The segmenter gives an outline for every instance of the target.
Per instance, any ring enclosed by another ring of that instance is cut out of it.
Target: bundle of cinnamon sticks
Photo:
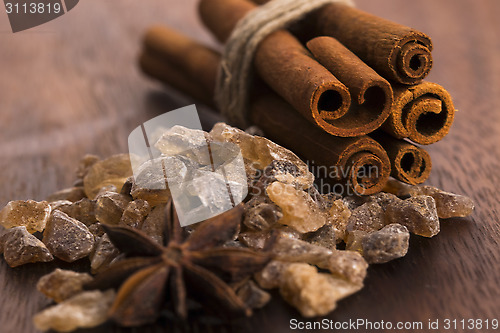
[[[372,15],[342,3],[331,3],[310,13],[292,29],[273,31],[259,43],[253,58],[255,73],[250,92],[249,121],[262,129],[267,137],[288,148],[315,165],[329,168],[336,171],[327,181],[344,185],[363,195],[373,194],[381,190],[390,175],[409,184],[420,184],[428,178],[431,168],[431,156],[420,146],[437,142],[447,134],[453,121],[455,109],[447,91],[437,84],[423,81],[432,66],[432,44],[430,38],[423,33]],[[147,74],[214,108],[214,95],[221,54],[169,28],[156,26],[147,31],[140,60],[141,69]],[[226,42],[237,25],[246,15],[269,0],[199,0],[199,12],[203,23],[221,43]]]

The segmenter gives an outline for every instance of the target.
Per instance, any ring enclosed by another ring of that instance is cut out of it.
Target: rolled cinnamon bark
[[[251,120],[262,129],[268,138],[290,149],[313,165],[312,172],[316,175],[329,183],[345,185],[353,189],[356,194],[367,195],[379,192],[383,187],[388,179],[390,172],[390,162],[386,153],[379,143],[366,136],[361,136],[354,138],[344,138],[332,136],[316,128],[311,124],[304,122],[301,117],[289,112],[290,106],[276,95],[268,94],[255,99],[251,109]]]
[[[199,84],[191,80],[186,80],[186,74],[183,69],[181,70],[168,62],[163,61],[161,56],[150,51],[142,53],[139,58],[139,63],[141,70],[149,76],[154,77],[160,81],[166,83],[174,89],[190,96],[208,106],[215,107],[213,100],[213,96],[207,95],[203,90],[204,88]]]
[[[420,32],[342,4],[331,4],[316,12],[311,20],[318,23],[317,32],[322,35],[329,35],[335,37],[367,63],[387,78],[405,84],[414,84],[420,82],[429,72],[432,66],[432,43],[428,36]]]
[[[220,55],[216,52],[209,48],[197,49],[197,52],[189,52],[196,47],[197,43],[194,41],[186,38],[180,33],[172,29],[167,29],[161,26],[150,27],[144,37],[143,43],[144,47],[148,51],[148,54],[156,54],[160,56],[151,59],[147,63],[152,65],[155,59],[161,59],[169,55],[174,55],[169,57],[171,61],[165,65],[171,67],[169,71],[182,73],[196,79],[192,81],[192,84],[200,85],[205,87],[210,86],[214,86],[217,73],[217,68],[207,67],[203,64],[206,62],[220,62]],[[213,105],[213,97],[211,97],[210,105]],[[208,68],[212,72],[207,72]],[[163,74],[168,75],[168,73]]]
[[[453,122],[454,118],[455,109],[450,95],[444,88],[437,84],[429,82],[423,82],[414,86],[393,86],[394,96],[394,100],[391,112],[387,120],[382,127],[386,132],[397,138],[407,138],[416,143],[426,145],[434,143],[445,137],[448,133]]]
[[[258,74],[269,86],[289,103],[308,120],[332,134],[346,136],[343,132],[335,127],[329,125],[329,120],[341,117],[348,111],[351,101],[347,88],[332,74],[315,60],[303,45],[291,34],[283,29],[270,34],[259,44],[254,59],[254,65]],[[219,41],[225,42],[240,19],[257,6],[247,0],[201,0],[199,4],[199,11],[203,22],[214,34]],[[353,135],[359,135],[364,133],[356,133]]]
[[[147,30],[144,36],[142,50],[139,60],[139,65],[145,74],[190,96],[209,106],[214,106],[214,102],[215,82],[220,61],[220,54],[190,38],[171,29],[163,26],[156,26]],[[202,61],[192,62],[192,59],[203,59]],[[182,52],[177,51],[182,48]],[[191,57],[186,57],[187,53]]]
[[[404,140],[397,139],[381,131],[377,131],[369,135],[378,142],[384,148],[388,155],[391,163],[391,176],[399,180],[412,185],[420,184],[427,180],[430,174],[432,166],[431,158],[427,151]]]
[[[364,12],[355,8],[342,4],[330,4],[312,14],[309,19],[316,24],[316,34],[332,36],[336,38],[371,67],[384,77],[405,84],[416,84],[426,77],[432,66],[432,43],[430,38],[423,33],[410,28]]]
[[[404,84],[416,84],[423,80],[432,68],[432,43],[430,37],[421,32],[405,26],[362,11],[344,4],[333,3],[315,11],[306,19],[310,22],[304,25],[309,30],[308,36],[331,36],[336,38],[371,67],[386,78]],[[271,0],[252,0],[257,4],[264,4]]]
[[[311,31],[305,35],[322,36],[331,36],[337,39],[370,66],[386,78],[404,84],[416,84],[423,80],[432,67],[432,41],[426,34],[413,29],[367,13],[344,4],[332,3],[312,13],[306,19],[311,23],[305,25]],[[261,4],[269,2],[269,0],[253,0],[254,3]]]
[[[307,159],[314,162],[316,168],[326,168],[331,171],[328,175],[328,181],[351,187],[356,193],[367,195],[380,191],[390,175],[390,162],[386,153],[380,145],[373,140],[365,136],[354,138],[341,138],[330,135],[306,121],[297,113],[292,111],[292,107],[273,92],[268,92],[264,94],[256,95],[250,107],[251,120],[260,127],[273,139]],[[187,94],[193,95],[193,89],[198,94],[207,94],[201,100],[206,100],[213,96],[214,85],[205,86],[210,81],[210,76],[214,73],[213,69],[218,67],[220,59],[210,58],[203,62],[202,71],[197,72],[198,77],[191,77],[189,73],[194,72],[188,68],[195,65],[189,63],[183,55],[178,52],[163,52],[158,62],[165,64],[178,64],[178,69],[184,73],[178,79],[185,82],[181,84],[169,81],[172,77],[156,75],[153,71],[145,73],[167,84],[175,84]],[[160,57],[158,53],[154,53],[150,49],[158,49],[156,45],[146,45],[143,51],[142,60],[151,57]],[[203,54],[207,52],[207,48],[200,44],[193,42],[187,52]],[[201,88],[187,84],[199,79]],[[149,44],[153,40],[146,38],[145,42]]]
[[[369,133],[380,127],[388,116],[391,109],[393,98],[393,92],[390,84],[333,37],[317,37],[307,42],[307,47],[318,61],[337,77],[340,81],[348,87],[352,100],[350,109],[344,116],[336,119],[329,120],[329,124],[338,128],[344,133],[350,135],[341,135],[344,136],[353,136],[357,133]]]

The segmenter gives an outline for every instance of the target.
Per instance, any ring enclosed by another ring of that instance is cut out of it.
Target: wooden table
[[[459,111],[450,134],[444,140],[428,148],[433,160],[433,171],[429,183],[450,191],[470,195],[478,204],[471,218],[442,221],[442,233],[431,239],[412,237],[408,256],[390,263],[371,267],[362,291],[340,302],[337,309],[327,318],[337,321],[362,318],[373,321],[422,321],[425,328],[429,319],[500,319],[500,161],[500,114],[498,110],[500,103],[500,1],[432,0],[358,0],[357,5],[362,9],[424,31],[432,37],[434,44],[434,68],[427,79],[441,84],[449,90]],[[6,14],[0,12],[0,185],[0,207],[14,199],[42,199],[58,189],[70,186],[79,157],[88,152],[104,156],[127,151],[127,137],[131,130],[147,119],[193,102],[144,78],[136,67],[140,38],[145,28],[155,23],[168,24],[194,37],[213,43],[196,18],[196,0],[101,1],[85,0],[69,13],[56,20],[32,30],[11,34]],[[35,289],[35,283],[40,276],[54,269],[55,264],[39,264],[10,269],[2,259],[0,263],[0,332],[34,332],[30,317],[49,303]],[[184,330],[286,332],[291,318],[300,318],[299,314],[276,296],[270,304],[250,319],[221,327],[196,324],[175,327],[175,332]],[[206,127],[216,119],[208,114],[204,118]],[[96,331],[107,331],[114,326],[109,326]],[[146,330],[156,331],[157,325]]]

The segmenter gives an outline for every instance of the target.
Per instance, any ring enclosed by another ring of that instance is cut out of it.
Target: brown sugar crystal
[[[362,240],[362,246],[363,256],[369,264],[376,263],[383,263],[405,256],[408,250],[409,244],[409,238],[410,236],[407,228],[399,224],[389,224],[380,230],[367,234]]]
[[[90,254],[94,246],[94,236],[84,224],[62,212],[56,210],[51,215],[43,235],[43,242],[53,255],[64,261],[72,262],[85,257]]]
[[[119,193],[113,192],[106,192],[98,197],[97,196],[96,202],[95,217],[100,223],[112,225],[117,225],[122,217],[123,213],[131,201],[130,197]]]
[[[474,209],[474,204],[473,200],[466,196],[465,196],[443,191],[435,187],[429,186],[414,186],[409,189],[408,192],[411,196],[426,195],[433,197],[436,204],[437,213],[440,218],[465,217],[471,214]]]
[[[282,209],[283,217],[277,222],[290,226],[300,232],[310,232],[318,229],[326,223],[327,217],[319,208],[316,202],[306,192],[295,189],[292,185],[284,184],[279,182],[275,182],[268,186],[266,191],[272,201],[278,205]]]
[[[435,200],[432,197],[424,195],[419,195],[408,199],[393,203],[387,206],[386,211],[386,217],[389,223],[398,223],[407,227],[410,232],[425,237],[432,237],[438,234],[440,230],[440,223],[437,213]]]
[[[89,199],[94,199],[101,188],[108,185],[114,185],[117,189],[121,189],[128,177],[132,175],[132,172],[129,154],[120,154],[118,155],[114,155],[104,160],[99,161],[93,164],[88,171],[83,179],[85,193]]]
[[[11,201],[0,211],[0,227],[9,228],[20,226],[25,226],[29,233],[39,232],[43,231],[50,216],[51,208],[47,201],[38,202],[33,200],[22,201],[23,200]]]
[[[281,279],[280,289],[280,293],[286,301],[298,309],[302,316],[307,317],[312,317],[325,315],[335,309],[338,300],[346,297],[359,290],[359,287],[348,282],[342,279],[337,278],[327,273],[319,273],[316,267],[302,263],[295,263],[286,268]]]
[[[54,300],[55,302],[59,303],[83,291],[83,285],[93,280],[92,275],[85,273],[78,273],[73,271],[56,268],[57,269],[50,273],[41,277],[37,284],[37,289],[49,298]]]
[[[115,293],[112,289],[105,292],[97,291],[89,291],[80,293],[54,306],[48,308],[35,315],[33,319],[35,326],[38,330],[45,331],[52,329],[61,332],[69,332],[79,328],[89,328],[99,326],[108,320],[108,312],[115,297]]]
[[[5,260],[10,267],[15,267],[29,263],[42,262],[48,262],[54,260],[54,258],[47,248],[44,243],[43,243],[33,235],[28,232],[25,226],[10,228],[0,237],[0,251],[3,247],[3,252]]]

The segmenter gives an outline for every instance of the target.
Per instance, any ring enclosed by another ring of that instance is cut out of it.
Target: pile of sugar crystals
[[[243,196],[242,182],[249,190],[245,199],[245,213],[238,236],[223,246],[248,247],[258,251],[270,251],[274,259],[248,283],[238,289],[237,294],[254,308],[262,308],[271,299],[267,289],[277,288],[284,299],[306,317],[323,316],[335,309],[338,301],[360,290],[369,264],[380,264],[403,257],[408,252],[410,233],[424,237],[433,237],[439,232],[441,219],[469,216],[475,207],[470,198],[446,192],[430,186],[410,186],[391,179],[382,193],[364,197],[339,197],[333,194],[318,194],[313,185],[314,179],[306,164],[292,152],[262,137],[252,135],[223,123],[217,123],[209,133],[179,127],[161,136],[155,146],[166,154],[159,158],[168,161],[166,172],[180,180],[195,176],[185,189],[192,196],[198,195],[202,206],[217,206],[217,191],[228,190],[204,179],[203,173],[214,171],[206,167],[210,162],[202,151],[196,150],[201,139],[217,148],[228,142],[239,149],[246,175],[246,179],[234,178],[234,192]],[[139,178],[133,179],[128,153],[102,159],[89,154],[80,161],[73,186],[53,194],[45,201],[21,200],[9,202],[0,212],[0,252],[11,267],[32,263],[58,260],[72,262],[86,258],[90,263],[89,273],[77,273],[58,269],[39,280],[38,289],[57,304],[37,314],[34,321],[38,329],[66,331],[99,325],[108,319],[104,315],[111,306],[116,293],[112,290],[101,292],[83,291],[83,284],[92,280],[92,275],[102,271],[123,258],[104,232],[101,224],[120,225],[141,230],[161,245],[164,235],[164,206],[171,198],[171,190],[162,186],[150,186],[162,181],[144,164]],[[197,225],[185,227],[186,233]]]

